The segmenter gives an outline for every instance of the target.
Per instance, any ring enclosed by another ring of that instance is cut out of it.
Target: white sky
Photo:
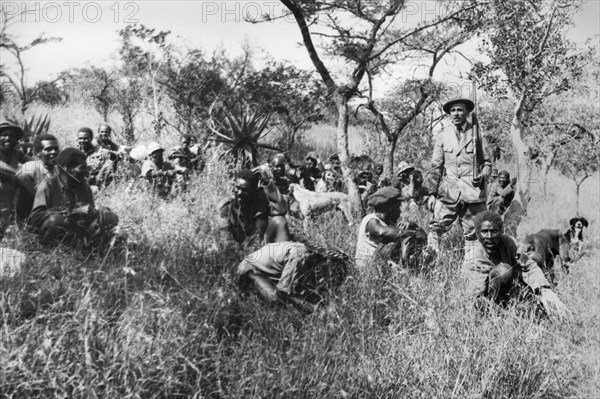
[[[299,30],[292,20],[282,20],[259,24],[250,24],[243,20],[245,15],[255,16],[269,12],[275,15],[282,15],[284,8],[278,1],[62,1],[41,1],[27,2],[1,0],[0,10],[9,16],[18,12],[26,5],[31,12],[23,16],[24,20],[17,22],[8,29],[21,45],[43,33],[48,37],[61,37],[63,41],[39,46],[25,53],[24,58],[28,83],[51,79],[63,70],[92,64],[107,67],[115,65],[119,43],[117,31],[128,24],[137,22],[158,30],[170,30],[190,48],[200,48],[207,53],[223,47],[231,54],[239,54],[243,42],[248,42],[264,56],[268,55],[280,60],[287,60],[300,67],[311,68],[310,60],[304,48],[297,45],[301,40]],[[570,33],[570,38],[581,43],[587,38],[600,33],[600,0],[589,0],[575,19],[575,28]],[[410,0],[409,13],[400,17],[411,23],[435,12],[435,4],[428,0]],[[438,79],[447,80],[455,79],[460,72],[469,69],[458,61],[449,60],[449,65],[440,68]],[[10,66],[10,60],[1,59],[1,63]]]

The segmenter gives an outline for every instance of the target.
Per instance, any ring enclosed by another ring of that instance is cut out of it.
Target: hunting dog
[[[304,229],[306,232],[308,225],[308,219],[315,215],[323,213],[336,208],[342,211],[349,225],[353,225],[352,208],[351,201],[349,195],[341,192],[332,192],[318,193],[304,189],[297,182],[290,184],[290,198],[298,202],[300,211],[304,220]]]
[[[573,262],[581,258],[585,253],[585,247],[586,247],[583,235],[583,229],[588,227],[588,222],[585,218],[581,217],[577,217],[570,220],[570,229],[564,234],[565,238],[569,244],[569,256]]]
[[[570,228],[564,235],[566,239],[569,243],[575,243],[584,241],[583,234],[583,229],[588,227],[588,222],[584,217],[580,217],[570,219]]]
[[[521,251],[526,254],[537,263],[547,277],[550,282],[557,283],[557,276],[556,272],[561,269],[568,273],[568,266],[571,260],[569,253],[569,244],[565,237],[559,230],[549,229],[539,230],[536,234],[527,235],[522,242],[523,246]]]

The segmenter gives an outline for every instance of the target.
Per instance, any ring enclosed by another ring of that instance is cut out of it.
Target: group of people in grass
[[[431,166],[425,185],[422,173],[404,162],[393,180],[383,178],[381,164],[358,170],[354,177],[371,212],[363,218],[358,228],[354,265],[360,274],[374,267],[377,252],[386,244],[398,241],[409,229],[408,223],[399,222],[402,203],[410,201],[429,210],[432,214],[425,253],[437,254],[441,253],[440,239],[458,219],[465,239],[462,273],[469,296],[501,302],[522,283],[538,296],[548,311],[561,312],[563,306],[536,263],[518,251],[515,239],[503,234],[502,215],[514,197],[514,189],[507,171],[500,172],[494,187],[490,190],[491,163],[473,136],[468,116],[475,105],[468,99],[453,99],[442,107],[452,122],[436,136]],[[39,236],[43,242],[82,240],[85,244],[111,242],[118,234],[119,217],[108,208],[96,205],[94,191],[110,184],[118,172],[119,162],[128,163],[128,149],[112,141],[110,125],[100,125],[95,143],[92,129],[82,127],[77,133],[78,148],[60,149],[58,140],[51,134],[36,135],[32,144],[34,160],[16,147],[24,132],[20,127],[3,121],[0,127],[0,235],[15,220]],[[274,155],[268,165],[254,170],[242,169],[235,175],[233,195],[217,206],[221,224],[217,232],[223,243],[248,244],[252,239],[267,245],[245,257],[238,267],[240,282],[251,283],[264,300],[276,303],[289,303],[302,309],[313,310],[315,305],[302,296],[302,282],[306,275],[320,268],[348,267],[350,258],[337,250],[328,250],[307,242],[295,242],[290,234],[287,218],[289,185],[296,182],[309,190],[324,192],[343,190],[342,170],[338,155],[331,156],[327,165],[323,167],[314,153],[309,153],[301,166],[294,166],[284,154]],[[181,145],[164,157],[165,150],[159,143],[150,143],[139,173],[160,197],[172,195],[173,184],[179,178],[179,189],[184,190],[188,175],[204,167],[199,151],[192,151],[194,137],[182,136]],[[475,157],[480,168],[475,173],[472,165]],[[408,197],[404,189],[411,186]],[[360,164],[360,156],[354,162]]]

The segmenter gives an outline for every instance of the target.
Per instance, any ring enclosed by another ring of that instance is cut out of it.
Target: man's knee
[[[51,240],[60,237],[66,233],[66,228],[65,219],[63,215],[59,213],[55,213],[48,216],[43,222],[39,229],[39,233],[40,237],[44,240]]]
[[[116,214],[106,207],[98,207],[98,218],[100,226],[103,230],[107,231],[117,226],[119,222],[119,218],[117,214]]]

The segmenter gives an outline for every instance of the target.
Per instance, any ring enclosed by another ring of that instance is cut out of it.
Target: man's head
[[[59,146],[58,141],[54,135],[48,134],[43,134],[35,137],[33,143],[33,148],[36,155],[42,162],[46,166],[52,166],[56,164],[56,158],[59,152]]]
[[[413,185],[416,189],[421,188],[423,184],[423,175],[421,171],[416,169],[412,172],[412,177]]]
[[[411,173],[415,170],[415,166],[404,161],[402,161],[398,166],[398,171],[397,176],[400,181],[404,184],[409,184],[410,182],[410,177]]]
[[[497,168],[493,168],[490,175],[490,178],[493,180],[497,179],[499,174],[498,175],[498,170]]]
[[[101,124],[99,127],[98,131],[98,135],[99,139],[104,140],[109,140],[112,133],[112,129],[109,125],[105,124]]]
[[[306,157],[305,164],[308,168],[312,168],[311,169],[316,167],[318,162],[316,154],[314,152],[310,152]]]
[[[498,184],[503,188],[507,187],[509,185],[510,181],[510,174],[508,171],[504,170],[498,174]]]
[[[385,221],[396,222],[400,215],[400,208],[402,196],[401,192],[397,189],[392,187],[382,187],[368,198],[368,204],[374,208],[375,212],[383,214]]]
[[[323,175],[323,179],[327,184],[329,186],[333,185],[336,181],[338,179],[338,175],[337,174],[333,169],[328,169],[330,170],[326,170]]]
[[[77,135],[77,140],[79,148],[82,152],[87,152],[93,148],[92,139],[93,141],[93,131],[87,127],[83,127],[78,130]]]
[[[237,199],[243,202],[250,201],[254,197],[258,187],[259,178],[257,174],[247,169],[240,169],[236,174],[234,185],[234,192]]]
[[[377,176],[381,176],[383,174],[384,168],[383,164],[379,163],[378,162],[375,166],[374,170],[374,174]]]
[[[286,161],[285,156],[282,154],[275,154],[271,160],[270,165],[272,172],[275,177],[280,178],[284,176],[285,175],[285,171]]]
[[[338,154],[336,153],[335,153],[329,156],[329,162],[335,166],[340,165],[341,165],[341,162]]]
[[[476,230],[476,234],[478,239],[488,254],[489,253],[494,253],[497,249],[500,242],[503,231],[503,222],[501,216],[495,212],[487,210],[476,215],[474,219],[474,223]]]
[[[159,144],[155,142],[152,142],[147,145],[149,159],[153,161],[159,168],[162,167],[164,160],[163,156],[164,150],[164,148]]]
[[[59,170],[59,178],[63,184],[68,187],[72,187],[85,181],[87,174],[86,155],[81,151],[75,148],[69,147],[59,152],[55,160]]]
[[[8,122],[2,122],[0,125],[0,152],[6,153],[12,151],[16,146],[18,141],[23,137],[24,133],[22,129],[18,126],[12,124]]]
[[[474,108],[474,103],[470,100],[462,98],[458,98],[449,101],[444,104],[443,107],[444,112],[449,115],[452,122],[455,126],[462,126],[466,120],[468,115]]]
[[[181,139],[181,144],[182,148],[187,149],[191,146],[192,138],[192,136],[188,134],[184,134]]]

